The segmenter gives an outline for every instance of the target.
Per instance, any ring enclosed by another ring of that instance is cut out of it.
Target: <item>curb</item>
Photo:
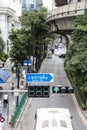
[[[85,125],[87,125],[87,120],[84,114],[83,114],[81,109],[76,98],[75,94],[71,94],[71,96],[73,100],[76,110],[78,113],[78,114],[82,120]],[[63,65],[63,69],[67,78],[66,79],[67,83],[71,86],[70,80],[69,79],[65,71],[64,67]]]
[[[85,125],[87,125],[87,120],[84,116],[81,110],[79,105],[75,96],[75,94],[73,94],[71,95],[76,109],[78,113],[78,114],[82,120]]]

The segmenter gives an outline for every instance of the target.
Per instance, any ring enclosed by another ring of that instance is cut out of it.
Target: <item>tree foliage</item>
[[[0,56],[4,50],[5,43],[4,42],[2,38],[0,36]]]
[[[21,62],[25,59],[26,59],[27,56],[33,56],[37,58],[37,60],[41,60],[41,59],[44,55],[44,54],[46,47],[46,46],[48,42],[52,36],[52,33],[51,33],[49,25],[46,22],[47,17],[47,13],[48,13],[46,8],[42,6],[41,5],[40,10],[27,11],[23,12],[22,16],[20,18],[21,23],[22,27],[20,30],[13,30],[12,28],[12,32],[11,30],[9,38],[11,40],[12,46],[10,53],[10,55],[12,59],[13,60],[17,60]]]
[[[0,39],[0,58],[3,62],[4,61],[6,60],[8,56],[4,51],[5,43],[3,39],[2,38],[1,36]]]
[[[77,17],[76,21],[75,22],[75,29],[72,34],[71,36],[71,40],[72,42],[70,44],[69,48],[67,52],[67,56],[65,61],[66,65],[67,72],[68,70],[77,87],[81,92],[82,93],[86,96],[84,97],[87,98],[87,11],[85,11],[85,14]]]

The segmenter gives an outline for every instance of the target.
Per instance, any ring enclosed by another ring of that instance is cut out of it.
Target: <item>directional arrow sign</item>
[[[59,88],[58,87],[54,87],[54,92],[57,93],[59,92]]]
[[[53,82],[53,74],[52,73],[48,74],[50,73],[27,73],[26,76],[26,82]]]

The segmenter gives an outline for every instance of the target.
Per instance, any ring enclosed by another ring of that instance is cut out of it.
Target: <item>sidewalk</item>
[[[25,103],[21,111],[20,115],[15,124],[14,128],[12,128],[8,123],[5,127],[5,130],[20,130],[20,124],[23,120],[23,118],[31,102],[32,101],[28,98],[27,98]]]
[[[15,100],[16,102],[16,96],[14,95],[13,97],[10,92],[9,94],[8,92],[9,98],[10,96],[9,107],[5,109],[3,107],[3,97],[1,98],[0,99],[2,103],[2,106],[0,108],[1,108],[0,112],[2,113],[5,118],[4,126],[4,130],[12,130],[12,129],[9,124],[10,118],[14,111],[16,104]],[[9,59],[8,58],[3,68],[1,69],[8,71],[10,74],[10,76],[5,83],[1,84],[0,85],[3,89],[7,90],[11,90],[12,83],[14,83],[14,86],[17,87],[17,79],[16,74],[12,73],[11,71],[11,67],[12,65]],[[19,101],[21,98],[21,93],[19,96]]]

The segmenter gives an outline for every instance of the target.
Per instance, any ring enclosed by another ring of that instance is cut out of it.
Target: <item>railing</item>
[[[71,3],[67,5],[66,5],[56,8],[49,12],[47,20],[48,22],[52,20],[61,18],[66,17],[74,16],[82,14],[84,14],[84,11],[87,7],[86,6],[86,2],[84,1],[85,2]]]
[[[28,96],[28,94],[29,93],[25,92],[21,99],[21,100],[18,105],[14,112],[13,116],[12,114],[12,120],[11,118],[12,122],[11,120],[11,125],[14,129],[14,126],[17,120],[18,119],[21,112],[23,106]]]

